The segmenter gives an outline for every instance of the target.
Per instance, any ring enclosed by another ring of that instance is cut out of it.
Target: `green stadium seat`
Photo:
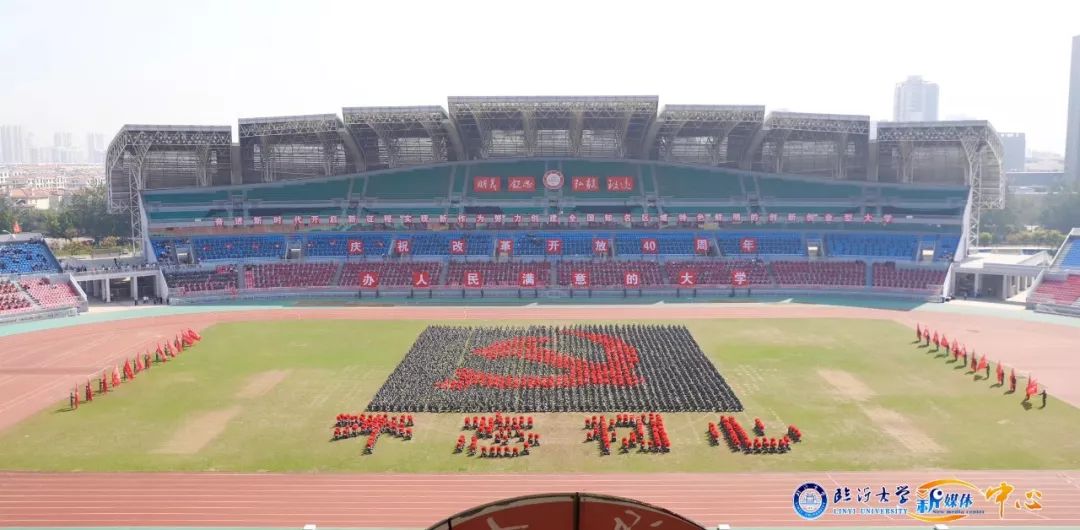
[[[259,187],[247,189],[246,196],[247,200],[259,200],[271,202],[312,201],[325,201],[347,198],[351,180],[345,179],[336,179],[322,182],[289,182],[271,187]]]
[[[227,191],[222,190],[220,191],[173,193],[159,192],[144,192],[143,197],[146,204],[176,205],[193,204],[199,205],[206,204],[216,201],[222,201],[230,199]]]
[[[365,191],[365,196],[369,198],[386,199],[428,199],[448,197],[452,167],[433,167],[427,168],[399,171],[388,174],[371,175],[367,177],[368,181]],[[359,190],[354,188],[354,193]]]
[[[756,176],[761,199],[776,198],[807,199],[848,199],[861,197],[863,193],[859,186],[848,184],[836,184],[804,181],[795,179],[786,179],[762,176]]]
[[[679,198],[722,199],[740,199],[744,197],[739,175],[701,169],[656,165],[655,169],[658,188],[658,195]]]
[[[967,190],[922,188],[903,188],[881,187],[882,197],[886,199],[904,200],[927,201],[947,201],[952,200],[961,201],[965,201],[968,194]]]

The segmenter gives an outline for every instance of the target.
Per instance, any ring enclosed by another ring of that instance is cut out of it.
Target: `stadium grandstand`
[[[0,238],[0,323],[6,322],[74,315],[87,309],[86,296],[68,274],[63,272],[58,262],[43,240],[33,234],[13,234]]]
[[[963,262],[978,230],[979,211],[1002,207],[1001,145],[988,122],[880,123],[872,139],[869,116],[766,111],[763,105],[660,105],[656,96],[600,96],[596,97],[450,97],[447,106],[347,107],[337,114],[239,119],[237,143],[232,143],[229,126],[124,126],[110,144],[106,163],[110,210],[131,213],[134,236],[144,241],[148,259],[163,267],[162,286],[175,301],[267,294],[274,296],[410,295],[439,296],[609,296],[843,292],[939,300],[951,294],[954,264]]]

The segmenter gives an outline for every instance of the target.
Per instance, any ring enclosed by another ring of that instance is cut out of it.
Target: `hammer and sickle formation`
[[[506,389],[531,388],[567,388],[596,385],[629,386],[639,386],[644,380],[635,373],[640,358],[635,347],[611,335],[564,329],[561,333],[579,337],[601,346],[605,353],[605,360],[601,362],[588,361],[547,347],[549,339],[545,337],[523,336],[507,339],[474,349],[471,354],[490,360],[505,358],[516,358],[553,367],[560,373],[550,375],[535,375],[519,376],[490,373],[468,368],[455,369],[454,378],[435,383],[436,388],[451,390],[462,390],[472,387],[480,387]]]

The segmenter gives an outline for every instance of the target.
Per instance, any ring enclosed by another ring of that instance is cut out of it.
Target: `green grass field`
[[[491,460],[452,454],[462,415],[417,414],[414,440],[406,442],[383,436],[374,455],[361,456],[362,439],[329,443],[330,428],[336,413],[361,411],[428,322],[297,321],[223,324],[204,331],[204,341],[174,361],[154,368],[112,394],[68,413],[64,402],[0,434],[0,470],[72,470],[365,471],[430,472],[461,471],[528,472],[825,470],[972,469],[1073,469],[1080,460],[1080,411],[1051,397],[1047,409],[1022,407],[1020,395],[1009,395],[911,343],[912,331],[891,322],[812,319],[694,321],[687,326],[742,400],[747,411],[737,416],[749,430],[755,415],[775,430],[792,422],[801,428],[807,439],[785,455],[742,455],[709,445],[704,431],[715,414],[665,414],[674,451],[666,455],[598,455],[597,445],[583,443],[582,414],[548,414],[535,416],[545,444],[528,458]]]

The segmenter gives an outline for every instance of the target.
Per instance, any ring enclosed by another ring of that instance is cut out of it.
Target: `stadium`
[[[131,235],[144,254],[112,266],[64,267],[35,234],[14,234],[0,245],[0,480],[0,520],[13,526],[295,527],[310,524],[350,528],[524,528],[539,521],[568,528],[603,525],[754,528],[795,526],[1080,525],[1080,371],[1073,361],[1080,332],[1080,228],[1055,252],[992,253],[979,250],[980,218],[1005,202],[1001,141],[989,121],[871,122],[869,116],[770,111],[761,106],[664,104],[655,96],[487,97],[452,97],[442,106],[350,107],[328,114],[240,119],[233,125],[124,125],[109,144],[105,164],[109,210],[130,216]],[[73,483],[92,485],[93,494],[65,495]]]

